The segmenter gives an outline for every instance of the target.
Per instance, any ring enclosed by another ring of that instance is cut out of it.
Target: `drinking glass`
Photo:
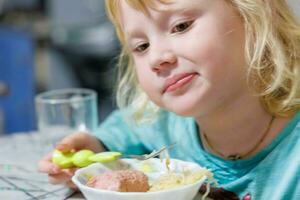
[[[35,99],[36,107],[38,130],[42,134],[44,142],[53,147],[59,141],[64,137],[72,133],[77,132],[84,132],[88,133],[92,132],[97,128],[98,122],[97,100],[97,96],[96,92],[90,89],[76,88],[72,88],[68,89],[63,89],[48,91],[37,95]]]

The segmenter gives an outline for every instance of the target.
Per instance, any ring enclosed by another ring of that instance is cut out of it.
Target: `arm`
[[[139,130],[138,132],[137,129],[138,125],[130,124],[125,120],[127,114],[122,111],[116,110],[101,124],[94,134],[103,144],[108,150],[113,151],[117,151],[121,152],[125,154],[140,154],[147,153],[146,149],[141,138],[146,135]]]

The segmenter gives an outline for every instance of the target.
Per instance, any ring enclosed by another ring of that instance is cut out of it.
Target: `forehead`
[[[146,14],[150,11],[148,10],[153,10],[162,12],[166,12],[172,10],[178,10],[183,9],[186,7],[193,7],[205,2],[206,0],[121,0],[120,3],[122,2],[126,4],[132,8],[136,10],[142,11],[145,15]]]
[[[118,11],[120,28],[124,30],[128,22],[133,23],[131,22],[137,21],[133,19],[146,18],[151,18],[156,20],[158,16],[168,15],[170,13],[179,12],[183,12],[192,8],[197,9],[201,5],[205,5],[205,1],[206,2],[211,0],[119,0]]]

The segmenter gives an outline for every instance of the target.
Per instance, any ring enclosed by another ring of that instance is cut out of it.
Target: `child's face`
[[[162,4],[159,8],[160,10],[149,9],[149,16],[129,6],[122,0],[121,3],[121,23],[124,31],[126,43],[131,51],[140,84],[143,89],[156,104],[168,110],[172,111],[181,115],[192,116],[196,117],[205,113],[219,110],[226,107],[227,103],[239,99],[248,98],[249,94],[246,83],[246,70],[244,54],[244,30],[242,20],[234,9],[224,0],[177,0],[172,4]]]

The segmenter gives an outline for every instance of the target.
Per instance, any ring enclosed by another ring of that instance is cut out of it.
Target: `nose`
[[[175,54],[172,50],[168,49],[161,49],[159,46],[158,48],[152,49],[152,52],[150,58],[150,62],[152,70],[153,71],[157,73],[162,72],[160,71],[166,70],[173,66],[177,62],[177,58]]]

